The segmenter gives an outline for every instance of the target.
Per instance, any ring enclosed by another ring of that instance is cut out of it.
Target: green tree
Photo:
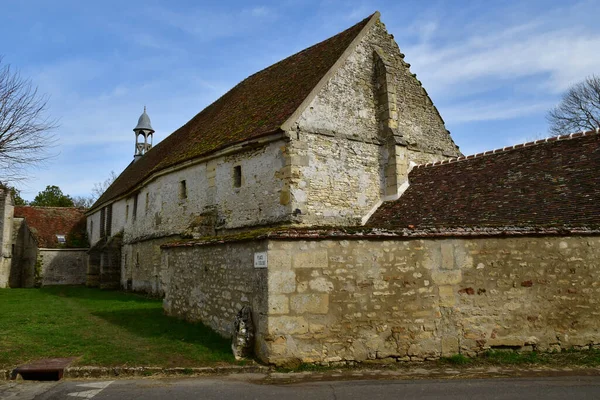
[[[63,194],[62,190],[57,186],[53,185],[48,185],[45,190],[38,193],[38,194],[30,204],[30,205],[35,206],[60,207],[73,207],[74,205],[73,199],[70,196]]]
[[[22,206],[27,205],[27,201],[23,199],[20,195],[20,190],[17,189],[11,186],[10,191],[13,197],[15,207],[16,206]]]

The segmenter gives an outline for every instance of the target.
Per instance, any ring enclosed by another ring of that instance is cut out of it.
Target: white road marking
[[[81,398],[90,399],[94,397],[104,389],[115,381],[106,381],[104,382],[98,382],[88,383],[77,385],[78,387],[91,388],[96,388],[93,390],[88,390],[79,392],[69,393],[68,396]]]
[[[108,381],[104,382],[95,382],[82,384],[76,385],[79,387],[86,387],[99,389],[103,389],[110,385],[110,384],[114,382],[115,381]]]

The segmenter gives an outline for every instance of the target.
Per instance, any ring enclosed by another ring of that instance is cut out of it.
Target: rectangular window
[[[138,195],[138,193],[137,192],[134,196],[133,210],[132,215],[132,220],[135,221],[137,216]]]
[[[234,187],[238,188],[241,187],[242,183],[242,177],[241,166],[234,166],[233,171],[233,177]]]
[[[106,219],[106,236],[110,237],[112,233],[112,204],[111,204],[107,206]]]
[[[101,209],[100,216],[100,238],[106,237],[105,236],[106,216],[106,209],[105,207]]]
[[[57,234],[56,236],[59,244],[64,244],[66,243],[66,239],[65,235]]]
[[[186,199],[187,199],[187,193],[186,180],[182,180],[181,182],[180,180],[179,193],[179,197],[181,200]]]
[[[126,224],[128,222],[129,210],[129,205],[126,205],[125,216],[125,220]]]
[[[145,198],[145,213],[148,214],[149,208],[149,192],[147,192]]]
[[[90,241],[92,240],[93,236],[93,220],[91,220],[90,223]]]

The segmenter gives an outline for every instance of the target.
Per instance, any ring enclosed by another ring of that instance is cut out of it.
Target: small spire
[[[146,105],[144,105],[144,113],[146,113]]]

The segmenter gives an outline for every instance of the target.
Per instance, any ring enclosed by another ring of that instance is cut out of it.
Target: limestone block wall
[[[41,282],[42,286],[57,285],[82,285],[86,283],[87,271],[87,253],[88,249],[58,249],[40,248],[38,252],[38,258],[41,269]]]
[[[289,151],[296,162],[291,166],[290,201],[292,209],[296,210],[298,221],[308,225],[357,225],[373,206],[381,197],[382,174],[379,161],[379,148],[377,144],[350,140],[345,137],[320,135],[301,132],[298,139],[289,144]]]
[[[36,283],[35,278],[36,273],[35,269],[38,255],[38,244],[36,239],[23,218],[14,218],[13,223],[13,242],[14,246],[9,284],[11,288],[23,287],[27,288],[34,287]]]
[[[157,296],[164,296],[166,283],[169,277],[167,273],[166,266],[161,263],[161,251],[160,246],[165,243],[174,239],[172,238],[159,238],[123,245],[121,256],[121,287],[128,290],[148,293]]]
[[[293,360],[312,362],[361,361],[375,359],[419,360],[457,354],[473,355],[491,348],[537,349],[541,351],[600,345],[600,312],[597,305],[600,300],[600,236],[578,237],[535,237],[405,240],[356,240],[268,241],[268,314],[263,346],[266,362],[281,363]]]
[[[296,222],[304,224],[355,225],[376,206],[383,196],[397,194],[400,186],[406,181],[408,168],[413,163],[418,164],[446,159],[460,154],[444,125],[443,121],[424,88],[411,71],[392,36],[388,34],[383,24],[379,22],[373,25],[357,46],[330,78],[298,118],[289,134],[291,141],[287,150],[290,181],[288,190],[292,209],[296,211]]]
[[[283,141],[279,140],[255,147],[249,146],[240,152],[219,157],[206,162],[200,163],[159,176],[141,188],[139,192],[114,202],[112,206],[112,234],[124,230],[124,243],[129,243],[137,240],[184,233],[205,235],[208,229],[231,229],[278,222],[289,219],[291,212],[289,205],[280,204],[280,193],[284,185],[284,180],[279,172],[284,166]],[[88,216],[88,233],[92,246],[100,240],[100,209]],[[234,167],[241,167],[241,181],[238,188],[235,183]]]
[[[225,245],[220,244],[204,246],[163,248],[162,263],[166,270],[164,307],[166,314],[180,317],[192,321],[201,321],[226,337],[232,334],[234,318],[243,306],[248,305],[252,308],[257,337],[257,353],[262,355],[261,339],[266,329],[265,323],[267,295],[267,269],[254,267],[254,253],[266,251],[266,243],[262,241],[233,243]]]
[[[10,276],[11,272],[13,235],[13,226],[14,206],[12,197],[9,190],[2,187],[0,187],[0,288],[4,288],[9,287]]]

